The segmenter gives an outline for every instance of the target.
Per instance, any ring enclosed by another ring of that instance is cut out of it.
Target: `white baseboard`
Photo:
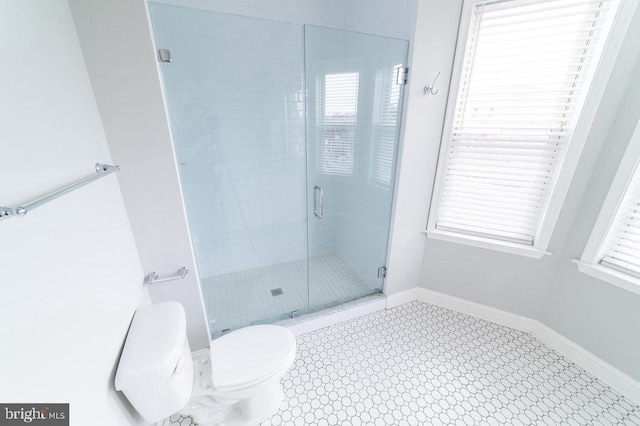
[[[414,286],[414,288],[397,293],[390,295],[386,295],[386,308],[389,309],[418,299],[418,295],[420,288]]]
[[[547,345],[563,355],[585,370],[623,395],[636,404],[640,405],[640,382],[627,375],[569,339],[547,326],[537,321],[535,321],[539,326],[531,333]]]
[[[527,332],[531,332],[535,326],[536,321],[526,317],[463,299],[422,288],[417,289],[418,300],[437,305],[505,326]]]
[[[640,404],[640,383],[554,330],[539,321],[519,315],[445,294],[417,287],[402,292],[387,296],[387,309],[415,300],[421,301],[439,306],[492,322],[529,333],[620,393],[636,404]]]

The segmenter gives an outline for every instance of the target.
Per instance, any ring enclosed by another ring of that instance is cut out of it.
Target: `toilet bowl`
[[[282,403],[283,396],[280,380],[294,362],[296,346],[294,336],[287,328],[271,325],[250,326],[227,334],[211,342],[210,349],[197,351],[191,354],[186,334],[186,316],[183,308],[178,302],[165,302],[139,308],[134,316],[119,363],[115,381],[116,389],[122,391],[136,409],[147,421],[154,423],[178,412],[186,416],[191,416],[199,426],[226,425],[256,425],[275,414]]]
[[[180,413],[186,416],[191,416],[199,426],[217,425],[223,422],[225,426],[258,424],[275,414],[282,403],[283,397],[280,381],[282,377],[290,368],[295,358],[295,337],[287,328],[270,325],[260,325],[240,329],[225,335],[211,342],[210,351],[199,351],[194,353],[193,361],[194,369],[194,385],[191,398]]]

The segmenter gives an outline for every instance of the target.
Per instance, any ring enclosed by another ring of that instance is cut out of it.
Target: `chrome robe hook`
[[[441,73],[440,70],[435,77],[430,85],[426,85],[424,88],[424,94],[427,95],[435,95],[440,91],[437,89],[435,89],[435,84],[437,80]]]

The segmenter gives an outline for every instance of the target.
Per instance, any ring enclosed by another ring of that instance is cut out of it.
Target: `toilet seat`
[[[239,391],[256,385],[268,380],[275,375],[282,375],[291,365],[295,356],[296,343],[294,334],[286,328],[270,325],[257,325],[237,330],[223,336],[211,342],[211,362],[213,387],[219,392],[225,393]]]

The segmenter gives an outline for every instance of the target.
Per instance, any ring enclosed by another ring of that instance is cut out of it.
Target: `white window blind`
[[[545,213],[595,69],[608,34],[617,4],[617,0],[504,0],[500,1],[475,1],[450,135],[448,139],[445,167],[437,212],[436,229],[525,244],[533,245]]]
[[[640,169],[637,168],[623,197],[604,243],[598,260],[603,265],[640,278]]]
[[[353,173],[355,130],[357,119],[359,73],[339,73],[337,74],[326,74],[324,80],[324,94],[322,98],[320,122],[321,135],[320,172],[328,174],[349,175]]]
[[[376,111],[376,125],[374,133],[375,155],[375,164],[374,177],[376,181],[382,184],[387,185],[391,184],[395,155],[395,151],[399,121],[401,85],[397,83],[397,74],[403,65],[396,65],[391,68],[382,69],[378,74],[380,90],[379,102]]]

